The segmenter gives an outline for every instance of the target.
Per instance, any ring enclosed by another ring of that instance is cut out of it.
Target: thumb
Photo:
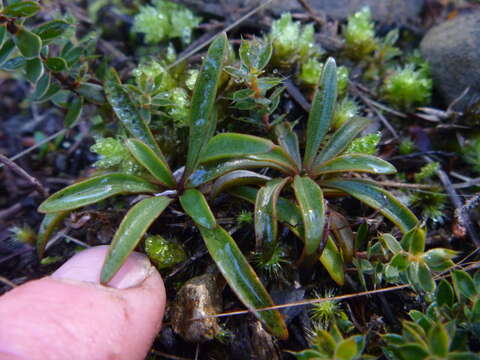
[[[165,305],[165,290],[160,275],[144,255],[133,253],[112,280],[107,287],[99,284],[100,272],[109,247],[99,246],[81,252],[72,258],[50,276],[21,285],[0,297],[0,359],[19,360],[53,360],[60,359],[84,360],[144,359],[153,341],[161,326]]]

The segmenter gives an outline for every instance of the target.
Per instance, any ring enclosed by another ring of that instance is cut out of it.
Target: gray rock
[[[474,99],[480,97],[480,13],[479,11],[466,15],[460,16],[452,20],[445,22],[430,29],[424,37],[421,43],[421,52],[430,64],[435,87],[437,88],[448,104],[460,96],[465,89],[469,87],[470,91],[456,106],[457,109],[461,109]]]
[[[369,6],[372,12],[373,19],[383,23],[393,23],[404,24],[418,22],[418,18],[423,8],[424,0],[307,0],[313,9],[323,12],[330,17],[338,20],[342,20],[359,10],[365,6]],[[224,14],[232,15],[232,10],[238,10],[241,12],[251,9],[265,2],[265,0],[231,0],[223,2],[216,0],[180,0],[179,2],[197,11],[224,18]],[[278,16],[283,12],[292,11],[305,11],[297,0],[274,0],[264,8],[266,12]]]

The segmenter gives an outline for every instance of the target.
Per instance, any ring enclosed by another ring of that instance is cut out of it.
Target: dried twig
[[[276,305],[255,309],[255,311],[261,311],[276,310],[298,306],[303,306],[330,301],[340,301],[360,297],[390,292],[408,288],[412,286],[411,284],[405,284],[401,285],[396,285],[379,289],[358,292],[331,297],[327,297],[311,299],[307,299],[295,302],[284,304]],[[467,271],[476,269],[480,267],[480,262],[474,262],[469,264],[461,262],[455,265],[434,277],[434,280],[438,280],[450,277],[450,270],[457,268]],[[197,321],[209,318],[216,318],[249,314],[251,310],[237,310],[239,311],[234,311],[216,314],[208,315],[198,318],[190,319],[190,321]]]
[[[6,278],[2,276],[0,276],[0,282],[5,284],[13,288],[17,287],[17,285],[11,281]]]
[[[364,95],[357,87],[355,83],[351,82],[349,82],[350,86],[350,88],[354,94],[355,95],[359,97],[362,101],[369,109],[375,113],[375,114],[389,131],[390,131],[394,138],[399,138],[398,134],[391,124],[388,121],[372,102],[373,101],[367,97],[369,96]]]
[[[43,197],[47,197],[48,193],[39,180],[29,174],[22,168],[4,155],[0,154],[0,162],[2,163],[18,175],[22,177],[36,189]]]
[[[190,51],[181,56],[174,62],[167,67],[167,70],[171,69],[191,56],[201,50],[207,46],[212,42],[214,38],[224,32],[227,32],[234,28],[247,19],[271,3],[274,0],[268,0],[263,3],[259,5],[231,24],[215,34],[203,43],[194,48]]]
[[[65,128],[40,141],[34,145],[9,158],[10,161],[14,161],[24,156],[32,151],[54,139],[59,136],[64,134],[68,129]],[[5,165],[1,164],[0,163],[0,168],[1,168]]]
[[[458,194],[455,189],[449,177],[446,172],[439,168],[436,173],[443,185],[446,191],[449,196],[451,201],[455,208],[455,214],[457,217],[460,225],[464,227],[468,235],[472,240],[477,247],[480,247],[480,238],[473,223],[470,218],[469,213],[462,210],[464,206],[463,202]],[[430,163],[434,161],[430,157],[424,156],[425,160]]]
[[[310,112],[311,106],[304,96],[296,86],[291,80],[287,78],[283,82],[284,86],[285,85],[286,89],[289,94],[302,108],[304,110],[308,113]]]
[[[20,203],[15,203],[15,204],[7,208],[0,210],[0,221],[6,218],[8,218],[10,217],[22,209],[22,204]]]
[[[326,18],[324,14],[318,14],[318,12],[313,9],[307,0],[297,0],[298,2],[309,14],[320,26],[324,26],[326,23]]]

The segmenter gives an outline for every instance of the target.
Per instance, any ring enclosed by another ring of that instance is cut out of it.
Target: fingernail
[[[97,246],[82,251],[71,258],[51,275],[52,278],[64,280],[79,281],[98,284],[100,283],[100,275],[104,260],[108,251],[108,246]],[[127,259],[121,268],[108,284],[108,286],[119,289],[124,289],[138,286],[151,274],[152,266],[146,256],[138,253],[132,253]]]

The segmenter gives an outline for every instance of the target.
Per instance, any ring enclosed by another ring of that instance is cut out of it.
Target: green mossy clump
[[[22,226],[14,226],[9,229],[12,238],[16,241],[20,243],[34,245],[37,239],[37,235],[35,231],[28,225],[24,225]]]
[[[144,243],[145,251],[148,256],[158,269],[163,269],[171,267],[186,260],[187,256],[185,251],[183,247],[178,243],[171,240],[168,240],[159,235],[151,236],[146,238]]]
[[[350,98],[346,97],[340,101],[337,106],[335,110],[333,121],[333,126],[336,130],[345,123],[350,120],[359,115],[360,107],[356,101]]]
[[[347,24],[343,30],[343,35],[345,39],[345,52],[348,57],[354,60],[360,60],[373,53],[378,44],[375,35],[374,23],[371,18],[370,8],[366,7],[360,11],[348,17]]]
[[[376,153],[378,144],[381,138],[381,135],[378,131],[377,133],[373,133],[353,140],[346,152],[349,153],[358,153],[370,155],[374,155]]]
[[[314,30],[313,23],[303,26],[298,22],[293,21],[291,13],[283,13],[281,18],[273,22],[268,38],[272,42],[274,51],[272,59],[275,64],[280,65],[288,66],[296,62],[304,63],[310,58],[319,56],[322,52],[320,47],[315,43],[314,36]]]
[[[408,64],[401,68],[395,71],[389,76],[385,80],[382,87],[382,91],[385,99],[398,108],[405,110],[410,110],[415,106],[427,104],[430,100],[432,91],[432,81],[424,69],[415,69],[414,64]]]
[[[109,137],[106,138],[97,138],[95,144],[90,147],[91,151],[99,155],[100,159],[95,162],[93,166],[99,169],[119,171],[129,174],[137,174],[142,170],[121,140]]]
[[[314,87],[318,84],[323,68],[324,64],[315,58],[311,58],[302,63],[300,69],[299,80],[304,84],[309,86]],[[345,94],[348,84],[349,75],[349,71],[347,67],[343,66],[339,66],[337,69],[337,89],[339,96],[343,96]]]
[[[152,5],[141,6],[139,13],[134,17],[133,32],[144,34],[146,43],[155,44],[175,38],[180,38],[186,44],[190,42],[193,29],[199,25],[201,19],[197,17],[188,9],[181,5],[165,0],[154,0]]]

